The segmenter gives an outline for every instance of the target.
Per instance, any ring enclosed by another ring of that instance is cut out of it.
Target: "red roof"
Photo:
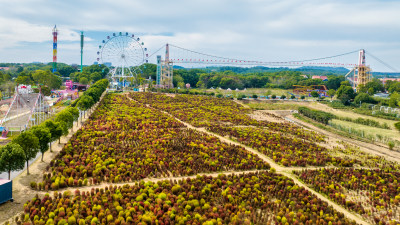
[[[328,79],[327,76],[312,76],[312,79],[316,79],[327,80]]]

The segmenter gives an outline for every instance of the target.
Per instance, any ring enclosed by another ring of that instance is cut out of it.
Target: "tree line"
[[[215,88],[220,87],[224,89],[231,88],[229,89],[258,88],[273,88],[292,89],[294,85],[310,86],[313,85],[326,85],[328,89],[339,89],[341,82],[345,80],[344,76],[340,76],[332,75],[328,76],[328,80],[324,81],[320,79],[309,79],[306,75],[306,78],[300,71],[288,71],[266,72],[257,72],[241,74],[230,71],[214,72],[208,72],[204,69],[174,69],[173,83],[175,87],[184,87],[185,84],[189,83],[191,87],[206,88],[214,87]]]
[[[67,135],[69,129],[73,128],[73,122],[78,120],[80,116],[80,111],[86,111],[92,107],[95,103],[99,101],[102,94],[107,88],[109,83],[107,79],[102,79],[93,84],[84,94],[77,99],[69,106],[55,115],[52,119],[48,119],[44,123],[32,127],[28,130],[24,131],[12,140],[13,141],[0,148],[0,172],[7,172],[9,175],[9,180],[11,171],[15,171],[23,169],[26,162],[27,172],[29,175],[29,160],[34,159],[39,151],[42,153],[42,162],[45,151],[51,150],[51,143],[58,139],[60,141],[61,136]]]

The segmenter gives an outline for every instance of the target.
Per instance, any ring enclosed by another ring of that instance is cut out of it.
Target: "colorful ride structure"
[[[311,97],[311,93],[312,91],[316,91],[321,97],[328,97],[327,93],[328,89],[325,85],[313,85],[309,86],[293,85],[293,93],[297,95],[305,95]]]
[[[111,89],[122,89],[129,86],[136,86],[140,85],[140,80],[138,75],[141,71],[140,66],[147,62],[148,54],[143,42],[133,34],[119,32],[106,37],[99,46],[97,62],[100,64],[111,64],[109,76]]]

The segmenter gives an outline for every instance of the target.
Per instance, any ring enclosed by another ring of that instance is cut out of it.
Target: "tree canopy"
[[[27,174],[29,174],[29,160],[35,158],[39,150],[39,139],[32,133],[33,132],[28,130],[23,132],[13,139],[13,143],[17,144],[21,146],[23,151],[24,151],[24,155],[27,167]]]
[[[11,171],[15,171],[24,169],[25,158],[25,154],[22,148],[22,147],[17,144],[13,143],[8,143],[8,144],[0,148],[0,172],[8,172],[8,179],[10,179],[10,175]]]
[[[39,144],[39,149],[42,154],[41,162],[42,160],[43,162],[43,157],[45,152],[49,149],[49,144],[51,140],[51,136],[50,129],[42,125],[40,126],[35,126],[31,128],[31,130],[36,137],[38,138]]]

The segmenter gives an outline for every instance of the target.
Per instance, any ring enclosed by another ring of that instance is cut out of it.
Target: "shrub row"
[[[104,189],[94,188],[90,191],[82,191],[76,190],[74,194],[69,191],[62,193],[55,192],[51,197],[48,193],[44,198],[36,197],[24,204],[24,213],[16,219],[17,224],[91,224],[201,224],[209,225],[214,224],[328,224],[336,225],[343,224],[356,224],[355,222],[346,218],[343,213],[337,212],[330,206],[302,187],[295,184],[292,179],[270,172],[259,172],[239,175],[220,175],[215,178],[207,176],[198,176],[194,179],[185,179],[177,181],[168,180],[155,182],[141,182],[134,185],[114,186],[105,187]]]
[[[306,107],[299,107],[298,110],[299,113],[314,120],[318,122],[320,122],[326,125],[328,124],[329,120],[330,120],[336,117],[333,114],[317,110],[310,109]]]

